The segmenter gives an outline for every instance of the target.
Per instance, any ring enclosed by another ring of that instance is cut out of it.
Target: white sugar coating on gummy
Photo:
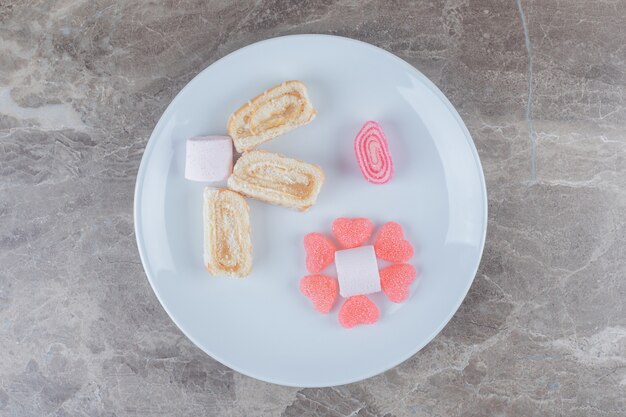
[[[233,147],[231,138],[228,136],[197,136],[187,139],[186,145],[186,155],[185,178],[195,181],[214,182],[225,181],[232,172],[233,162]]]
[[[335,252],[335,262],[338,278],[340,293],[341,297],[349,297],[354,295],[369,294],[381,291],[379,271],[373,246],[369,245],[350,249],[342,250]]]

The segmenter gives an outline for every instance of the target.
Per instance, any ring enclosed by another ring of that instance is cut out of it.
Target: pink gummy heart
[[[405,262],[412,258],[414,251],[412,246],[404,237],[401,225],[394,222],[388,222],[382,226],[374,244],[375,252],[379,258],[392,262]]]
[[[337,218],[332,225],[332,232],[341,245],[345,248],[353,248],[363,245],[371,236],[373,228],[373,224],[368,218]]]
[[[332,308],[338,295],[338,284],[336,280],[324,275],[312,275],[303,277],[300,282],[300,291],[312,301],[315,309],[316,310],[324,314],[328,313]]]
[[[416,268],[409,264],[396,264],[383,269],[380,272],[381,286],[382,290],[392,302],[399,303],[405,300],[409,294],[409,286],[414,280],[417,275]]]
[[[341,307],[339,313],[339,323],[345,328],[351,328],[360,324],[372,324],[379,320],[378,319],[380,314],[378,307],[365,295],[356,295],[348,298]]]
[[[307,270],[311,273],[318,273],[333,262],[336,249],[332,242],[322,235],[318,233],[310,233],[304,236],[304,245],[306,253],[306,264]]]

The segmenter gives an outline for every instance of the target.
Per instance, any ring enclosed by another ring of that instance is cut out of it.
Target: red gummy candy
[[[373,224],[368,218],[337,218],[332,225],[332,232],[341,245],[345,248],[352,248],[360,246],[367,242],[372,233],[373,228]]]
[[[306,264],[307,270],[311,273],[319,273],[325,268],[333,262],[336,249],[332,242],[322,235],[318,233],[310,233],[304,236],[304,245],[306,253]]]
[[[381,286],[382,290],[392,302],[399,303],[405,300],[409,294],[409,287],[417,275],[416,268],[409,264],[396,264],[380,270]]]
[[[345,328],[351,328],[360,324],[372,324],[379,320],[380,312],[378,308],[366,295],[356,295],[348,298],[341,307],[339,314],[339,323]]]
[[[300,282],[300,291],[312,301],[315,309],[323,314],[327,314],[332,309],[338,294],[338,284],[336,280],[327,276],[321,275],[312,275],[303,277]]]
[[[379,258],[392,262],[405,262],[412,258],[414,251],[412,246],[404,237],[401,225],[394,222],[388,222],[382,226],[374,244],[375,252]]]

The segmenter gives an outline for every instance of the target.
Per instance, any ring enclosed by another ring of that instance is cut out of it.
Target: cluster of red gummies
[[[336,252],[342,249],[351,249],[364,246],[370,239],[375,226],[368,218],[338,218],[333,222],[332,233],[339,244],[339,248],[327,237],[319,233],[309,233],[304,238],[304,245],[306,253],[306,266],[309,273],[313,274],[301,278],[300,291],[311,300],[315,309],[324,314],[329,313],[335,304],[339,295],[342,278],[337,279],[320,273],[334,261]],[[381,279],[378,290],[382,290],[391,302],[400,303],[408,297],[410,284],[416,279],[417,271],[413,265],[407,263],[414,255],[413,246],[406,240],[401,226],[393,221],[383,224],[373,242],[374,257],[394,264],[379,270],[375,259],[376,271],[373,272]],[[356,294],[348,297],[339,309],[339,323],[347,329],[360,324],[373,324],[379,319],[380,311],[374,302],[365,294]],[[362,267],[355,264],[356,268]]]

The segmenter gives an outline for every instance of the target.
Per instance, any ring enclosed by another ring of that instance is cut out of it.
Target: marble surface
[[[238,1],[0,0],[0,416],[626,416],[626,52],[626,0],[495,0],[371,1],[345,0],[285,1]],[[366,381],[336,388],[300,389],[275,386],[240,375],[209,358],[182,335],[158,303],[143,272],[135,244],[132,214],[134,181],[144,146],[159,116],[179,89],[204,67],[228,53],[257,40],[293,33],[332,33],[364,40],[399,55],[430,77],[457,107],[473,136],[482,159],[489,192],[489,232],[481,267],[466,301],[444,331],[422,351],[398,367]]]

